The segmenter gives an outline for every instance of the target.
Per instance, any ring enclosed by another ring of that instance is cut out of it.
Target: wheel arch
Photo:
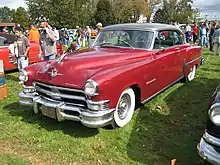
[[[139,85],[138,84],[134,84],[129,87],[132,88],[135,94],[135,108],[139,108],[141,104],[141,89]]]

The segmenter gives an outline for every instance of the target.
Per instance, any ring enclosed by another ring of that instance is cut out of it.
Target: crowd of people
[[[90,27],[86,25],[86,28],[81,28],[78,26],[76,26],[76,29],[70,29],[68,30],[65,28],[58,30],[54,28],[47,22],[42,22],[37,28],[35,25],[31,25],[29,30],[24,31],[19,24],[10,32],[5,27],[2,31],[2,33],[13,33],[17,36],[17,40],[14,44],[15,51],[13,52],[17,55],[18,68],[22,69],[28,66],[28,54],[30,47],[30,40],[39,44],[41,52],[40,53],[44,60],[51,60],[56,58],[57,52],[57,43],[65,46],[67,49],[76,50],[80,49],[82,47],[91,47],[91,35],[94,30]],[[220,27],[218,23],[212,22],[206,22],[199,25],[196,23],[192,25],[188,24],[181,29],[185,34],[186,42],[200,45],[202,48],[209,47],[209,51],[214,52],[214,55],[220,55]],[[98,22],[96,32],[98,34],[102,28],[102,24]],[[177,24],[174,25],[178,26]]]
[[[7,34],[11,34],[16,35],[17,39],[13,44],[14,48],[11,48],[10,52],[16,55],[17,59],[18,69],[20,70],[24,68],[29,65],[28,58],[28,54],[30,47],[30,41],[34,42],[39,44],[40,50],[40,54],[44,61],[55,59],[57,54],[58,54],[57,49],[57,44],[60,44],[65,46],[67,51],[69,49],[76,50],[80,49],[82,47],[87,47],[85,46],[91,47],[91,36],[92,30],[88,25],[87,27],[83,29],[78,26],[74,29],[72,30],[68,30],[64,28],[60,30],[55,29],[57,28],[52,28],[52,26],[47,22],[43,22],[37,27],[34,25],[30,25],[30,26],[29,30],[24,30],[19,24],[12,30],[11,31],[7,30],[7,27],[3,28],[2,32],[0,33]],[[102,24],[98,22],[97,27],[97,34],[102,28]]]
[[[209,47],[210,52],[214,52],[214,55],[219,55],[220,57],[220,26],[218,23],[214,22],[206,22],[204,23],[199,23],[201,24],[194,23],[193,25],[187,24],[186,25],[186,26],[183,30],[185,34],[186,40],[186,42],[190,43],[191,41],[193,44],[197,44],[203,48],[205,47]]]

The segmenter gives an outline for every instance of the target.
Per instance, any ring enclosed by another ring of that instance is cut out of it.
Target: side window
[[[0,39],[0,46],[5,46],[5,39]]]
[[[134,33],[132,37],[134,42],[134,46],[135,48],[148,49],[151,47],[153,37],[154,33],[152,32],[141,31],[138,31],[134,32]]]
[[[158,49],[162,47],[167,48],[174,46],[173,33],[172,31],[160,31],[159,30],[158,35],[155,40],[154,47],[154,49]]]
[[[180,45],[184,43],[184,37],[180,32],[176,31],[173,32],[174,41],[174,45]]]

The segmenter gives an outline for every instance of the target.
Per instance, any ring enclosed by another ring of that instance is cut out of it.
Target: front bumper
[[[59,121],[70,120],[74,121],[78,121],[82,123],[84,125],[91,128],[95,128],[102,127],[108,125],[112,122],[114,109],[108,110],[94,111],[87,109],[83,109],[79,107],[71,105],[69,105],[64,102],[57,101],[46,98],[40,96],[36,93],[28,93],[20,92],[19,94],[20,100],[20,104],[27,106],[31,106],[35,109],[34,110],[35,113],[39,113],[41,110],[40,106],[44,106],[50,108],[54,108],[56,112],[56,119]],[[65,113],[68,112],[70,113]]]
[[[200,156],[201,157],[205,160],[215,165],[220,165],[220,139],[214,137],[210,135],[206,132],[205,133],[201,139],[197,147],[198,152]]]

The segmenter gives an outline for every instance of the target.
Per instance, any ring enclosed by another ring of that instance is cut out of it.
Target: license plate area
[[[47,107],[43,105],[41,106],[40,107],[41,111],[43,115],[48,117],[51,118],[56,119],[57,118],[56,115],[56,109],[54,108]]]

